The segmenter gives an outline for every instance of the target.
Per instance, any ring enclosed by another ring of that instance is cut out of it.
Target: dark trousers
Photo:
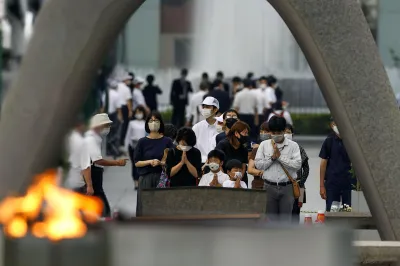
[[[155,173],[150,173],[143,175],[142,174],[139,178],[139,185],[137,195],[136,217],[142,216],[142,190],[145,189],[149,189],[156,188],[160,180],[160,175],[161,175],[160,171]]]
[[[133,180],[137,181],[138,179],[139,181],[139,176],[137,172],[137,169],[134,162],[134,147],[133,149],[131,145],[130,144],[128,148],[129,154],[129,156],[132,163],[132,172],[131,172]]]
[[[240,118],[240,120],[248,124],[250,130],[249,134],[251,141],[257,141],[257,130],[254,123],[254,115],[250,114],[239,114]]]
[[[344,205],[345,204],[351,206],[351,190],[335,189],[326,189],[326,211],[330,211],[333,201],[343,202],[340,204]]]
[[[266,213],[269,220],[278,222],[291,223],[292,219],[292,213],[294,201],[293,189],[293,185],[280,186],[270,185],[265,183],[264,187],[266,191],[267,200]]]
[[[173,106],[173,109],[171,123],[177,127],[177,129],[179,129],[184,126],[185,122],[185,109],[186,105],[182,103],[182,105],[177,105]]]
[[[298,199],[295,199],[293,206],[292,215],[292,222],[295,223],[300,223],[300,213],[301,209],[298,205]]]
[[[113,156],[116,157],[120,155],[122,153],[119,151],[120,139],[120,123],[118,120],[117,113],[111,113],[113,114],[109,114],[110,120],[114,122],[112,124],[111,126],[109,135],[107,136],[106,151],[107,155]]]
[[[128,126],[130,120],[129,119],[129,110],[127,106],[125,105],[121,107],[122,116],[123,118],[123,122],[121,126],[120,137],[120,145],[123,146]]]
[[[102,217],[111,217],[111,209],[109,203],[109,202],[104,192],[96,192],[92,195],[100,199],[103,204],[103,208]],[[86,195],[87,191],[86,188],[86,184],[85,186],[78,188],[73,189],[75,192]]]
[[[110,217],[111,215],[111,211],[109,203],[103,189],[103,174],[104,170],[103,168],[92,165],[91,168],[91,176],[94,193],[93,195],[101,200],[103,204],[103,217]],[[86,193],[86,188],[85,191]]]

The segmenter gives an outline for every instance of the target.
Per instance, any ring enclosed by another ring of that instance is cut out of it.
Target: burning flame
[[[10,237],[17,238],[21,238],[27,234],[29,230],[35,237],[42,238],[48,238],[54,241],[67,238],[78,238],[84,236],[87,231],[87,227],[86,223],[93,223],[97,221],[102,211],[102,202],[96,198],[83,195],[58,187],[56,183],[56,178],[57,174],[55,170],[50,170],[37,176],[34,183],[28,190],[26,195],[21,197],[9,196],[0,203],[0,223],[4,225],[5,234]],[[43,214],[43,220],[38,219],[41,214]]]

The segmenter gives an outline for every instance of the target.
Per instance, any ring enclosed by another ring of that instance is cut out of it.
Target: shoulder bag
[[[290,181],[291,181],[293,188],[293,194],[295,199],[298,199],[300,196],[300,187],[298,182],[291,177],[291,176],[284,166],[279,162],[280,165]]]

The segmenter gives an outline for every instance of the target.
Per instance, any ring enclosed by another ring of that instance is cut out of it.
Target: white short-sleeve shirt
[[[212,125],[211,125],[205,120],[203,120],[194,125],[192,129],[195,133],[197,139],[195,148],[196,147],[201,152],[202,160],[203,163],[207,161],[207,157],[209,152],[214,149],[215,149],[216,145],[215,137],[218,133],[217,131],[217,127],[218,121],[217,121]]]
[[[101,151],[102,138],[98,134],[91,130],[90,130],[86,132],[82,148],[81,159],[80,164],[81,162],[81,170],[87,169],[89,167],[95,162],[102,159],[103,157]],[[103,168],[103,166],[97,165],[95,166]]]
[[[254,109],[257,108],[258,102],[256,94],[251,90],[247,88],[245,88],[238,92],[235,96],[233,106],[233,108],[238,109],[240,114],[251,115],[255,114],[254,113]]]
[[[272,107],[271,103],[276,103],[277,99],[276,100],[275,90],[271,87],[267,87],[265,91],[264,92],[266,96],[267,103],[267,107],[265,108],[269,109],[273,108]]]
[[[117,110],[117,109],[121,108],[122,105],[126,104],[121,98],[119,93],[115,90],[112,90],[112,89],[108,91],[109,95],[109,97],[108,110],[105,111],[109,114],[115,113]],[[104,92],[103,97],[103,99],[102,99],[105,106],[106,96]]]
[[[262,114],[263,114],[264,109],[267,108],[267,98],[265,93],[263,89],[262,88],[259,88],[252,90],[255,95],[256,95],[257,99],[257,110],[259,115]]]
[[[70,170],[69,168],[68,174],[65,185],[69,188],[77,188],[85,185],[81,172],[81,157],[82,149],[84,141],[84,137],[78,132],[76,130],[72,131],[67,140],[67,147],[69,155],[69,159],[68,159],[70,166]]]
[[[133,111],[136,107],[141,106],[145,107],[146,105],[145,99],[141,90],[136,88],[133,90],[132,105],[132,106]]]
[[[123,105],[127,105],[127,101],[131,100],[132,98],[132,94],[130,89],[125,83],[121,82],[118,84],[117,91],[120,96],[120,99],[123,103]]]
[[[228,188],[234,188],[235,184],[235,181],[229,180],[228,180],[223,183],[223,187]],[[245,182],[243,181],[240,182],[241,188],[246,189],[248,188]]]
[[[206,173],[208,174],[203,175],[200,181],[198,186],[209,186],[209,185],[212,181],[214,177],[214,173],[212,172]],[[229,180],[229,176],[221,171],[220,170],[217,174],[218,178],[218,183],[222,185],[227,180]]]

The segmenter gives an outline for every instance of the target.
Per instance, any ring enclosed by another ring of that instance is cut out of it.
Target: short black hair
[[[155,79],[154,75],[150,75],[152,74],[148,75],[146,78],[146,81],[150,84],[152,84],[153,83]]]
[[[252,72],[248,72],[246,76],[247,79],[252,79],[254,77],[254,73]]]
[[[292,133],[294,133],[294,129],[292,125],[291,124],[287,124],[285,129],[289,129]]]
[[[262,75],[259,79],[260,81],[264,80],[267,81],[267,77],[263,76]]]
[[[208,73],[206,72],[205,71],[202,75],[203,80],[204,79],[208,79],[209,77]]]
[[[224,162],[225,158],[225,153],[222,151],[218,149],[213,149],[215,150],[211,150],[208,154],[207,158],[209,159],[213,158],[217,158],[222,162]]]
[[[252,88],[253,86],[253,81],[249,79],[245,79],[243,82],[244,87],[247,88]]]
[[[187,76],[188,74],[188,70],[185,68],[184,67],[181,71],[181,75],[183,76]]]
[[[239,119],[239,113],[234,109],[231,109],[227,110],[225,113],[224,111],[223,118],[225,121],[227,114],[228,113],[234,112],[237,116]]]
[[[214,86],[216,87],[221,86],[219,85],[223,84],[223,81],[218,79],[216,81],[215,79]]]
[[[165,124],[164,135],[166,137],[172,138],[170,139],[175,140],[177,136],[177,131],[178,131],[175,125],[168,123],[169,124]]]
[[[146,111],[144,107],[143,106],[139,106],[137,107],[136,107],[133,113],[134,115],[137,111],[141,111],[145,117],[146,113]]]
[[[273,85],[273,84],[277,83],[277,78],[275,76],[271,75],[267,77],[267,82],[269,86]]]
[[[145,125],[145,131],[148,133],[150,133],[150,130],[148,124],[151,118],[154,117],[158,120],[160,121],[160,128],[158,132],[159,133],[164,134],[164,123],[162,117],[162,116],[159,112],[155,111],[154,111],[146,118]]]
[[[269,128],[271,132],[277,132],[284,131],[286,127],[287,123],[285,119],[285,118],[278,116],[272,116],[268,123]]]
[[[232,82],[237,83],[243,82],[242,81],[242,79],[240,77],[236,76],[232,78]]]
[[[225,167],[227,171],[231,171],[234,168],[238,168],[242,169],[242,164],[239,160],[235,159],[233,159],[229,160],[226,164],[226,167]]]
[[[208,87],[210,87],[208,82],[203,81],[203,82],[200,83],[200,90],[204,90],[202,91],[207,90],[210,88]]]
[[[131,76],[132,81],[133,80],[135,76],[133,72],[129,72],[128,75]]]
[[[218,71],[216,74],[216,77],[220,77],[223,78],[224,77],[224,73],[222,71]]]
[[[196,145],[196,135],[194,131],[190,128],[188,127],[184,127],[180,129],[179,129],[177,134],[176,141],[178,143],[180,142],[178,141],[184,140],[188,146],[192,146],[192,147]]]

